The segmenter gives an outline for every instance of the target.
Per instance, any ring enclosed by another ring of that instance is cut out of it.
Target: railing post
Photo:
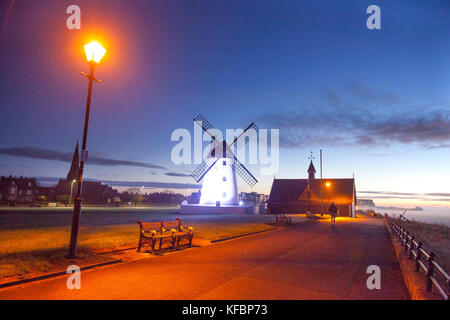
[[[431,292],[432,290],[432,282],[431,278],[433,275],[434,267],[433,262],[435,254],[432,252],[430,252],[427,261],[428,262],[426,276],[426,287],[427,291]]]
[[[410,244],[409,253],[409,259],[413,259],[413,255],[414,239],[415,239],[414,234],[411,234]]]
[[[409,236],[409,232],[406,231],[405,234],[404,249],[405,253],[407,253],[408,249]]]
[[[423,245],[421,241],[419,241],[417,247],[416,246],[417,253],[415,261],[415,264],[416,272],[419,272],[420,270],[420,264],[419,262],[421,258],[421,253],[422,245]]]

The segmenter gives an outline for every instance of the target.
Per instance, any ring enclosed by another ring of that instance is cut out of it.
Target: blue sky
[[[280,129],[280,168],[276,178],[305,178],[309,152],[314,150],[317,160],[320,147],[324,150],[324,175],[328,177],[350,177],[355,174],[358,191],[379,192],[360,194],[382,203],[450,205],[450,127],[449,66],[449,1],[117,1],[16,1],[1,2],[0,80],[0,175],[63,177],[68,170],[67,153],[72,152],[76,141],[81,139],[87,82],[78,73],[88,69],[83,60],[82,45],[89,39],[98,38],[109,51],[95,73],[104,83],[95,86],[88,140],[89,154],[101,159],[96,163],[88,163],[85,174],[91,178],[113,181],[146,181],[189,184],[195,183],[194,179],[169,173],[189,174],[192,167],[176,167],[170,160],[170,152],[175,144],[169,138],[175,128],[193,129],[192,118],[200,112],[220,129],[246,127],[252,120],[261,128]],[[81,30],[66,30],[66,7],[77,3],[81,9]],[[371,3],[381,7],[381,30],[368,30],[366,9]],[[273,176],[258,176],[256,191],[269,193]],[[242,190],[251,190],[243,183],[239,183]]]

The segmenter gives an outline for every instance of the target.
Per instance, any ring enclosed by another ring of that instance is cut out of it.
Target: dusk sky
[[[374,199],[377,204],[430,205],[450,206],[450,2],[429,0],[349,1],[224,1],[141,1],[135,0],[43,1],[8,0],[0,2],[0,175],[60,178],[67,174],[76,141],[81,141],[88,80],[79,74],[89,70],[83,55],[83,44],[95,38],[109,50],[96,70],[96,76],[104,82],[94,85],[87,149],[90,156],[85,172],[85,177],[105,181],[142,182],[159,190],[178,186],[175,192],[189,193],[196,182],[190,175],[195,166],[177,166],[171,162],[171,150],[177,144],[170,139],[173,130],[183,127],[193,132],[193,117],[200,113],[220,129],[245,127],[253,121],[261,128],[280,129],[280,167],[276,178],[306,178],[310,152],[314,152],[317,170],[320,148],[324,153],[324,178],[350,178],[355,174],[358,197]],[[261,176],[258,166],[249,165],[259,182],[252,189],[239,180],[240,190],[269,193],[274,176]],[[369,30],[366,26],[367,6],[377,4],[381,10],[381,30]],[[66,8],[75,3],[81,8],[81,30],[68,30]]]

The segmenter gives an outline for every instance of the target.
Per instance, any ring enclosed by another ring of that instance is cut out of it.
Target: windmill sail
[[[208,131],[208,130],[216,128],[202,115],[200,114],[192,120],[198,125],[214,139],[216,138]]]
[[[236,149],[238,149],[245,145],[247,141],[248,141],[257,133],[259,129],[254,123],[251,123],[239,136],[235,138],[232,145],[236,147]],[[247,139],[248,136],[248,140]]]
[[[258,182],[256,178],[249,172],[242,163],[240,163],[235,157],[235,161],[233,165],[236,171],[239,175],[248,185],[252,187]]]
[[[202,179],[206,174],[214,165],[218,160],[219,159],[210,158],[203,162],[199,165],[196,168],[192,173],[191,176],[198,182],[202,180]]]

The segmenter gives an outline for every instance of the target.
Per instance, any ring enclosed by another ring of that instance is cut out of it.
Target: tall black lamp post
[[[85,115],[85,119],[83,135],[81,155],[76,196],[74,202],[74,208],[72,222],[71,234],[69,252],[69,258],[75,258],[76,254],[78,236],[79,230],[82,201],[82,184],[84,164],[87,159],[86,143],[89,119],[92,88],[93,81],[102,82],[94,77],[94,70],[96,65],[100,62],[106,51],[99,43],[94,41],[84,46],[86,57],[90,70],[89,74],[82,72],[82,75],[86,76],[89,80],[87,100]]]

